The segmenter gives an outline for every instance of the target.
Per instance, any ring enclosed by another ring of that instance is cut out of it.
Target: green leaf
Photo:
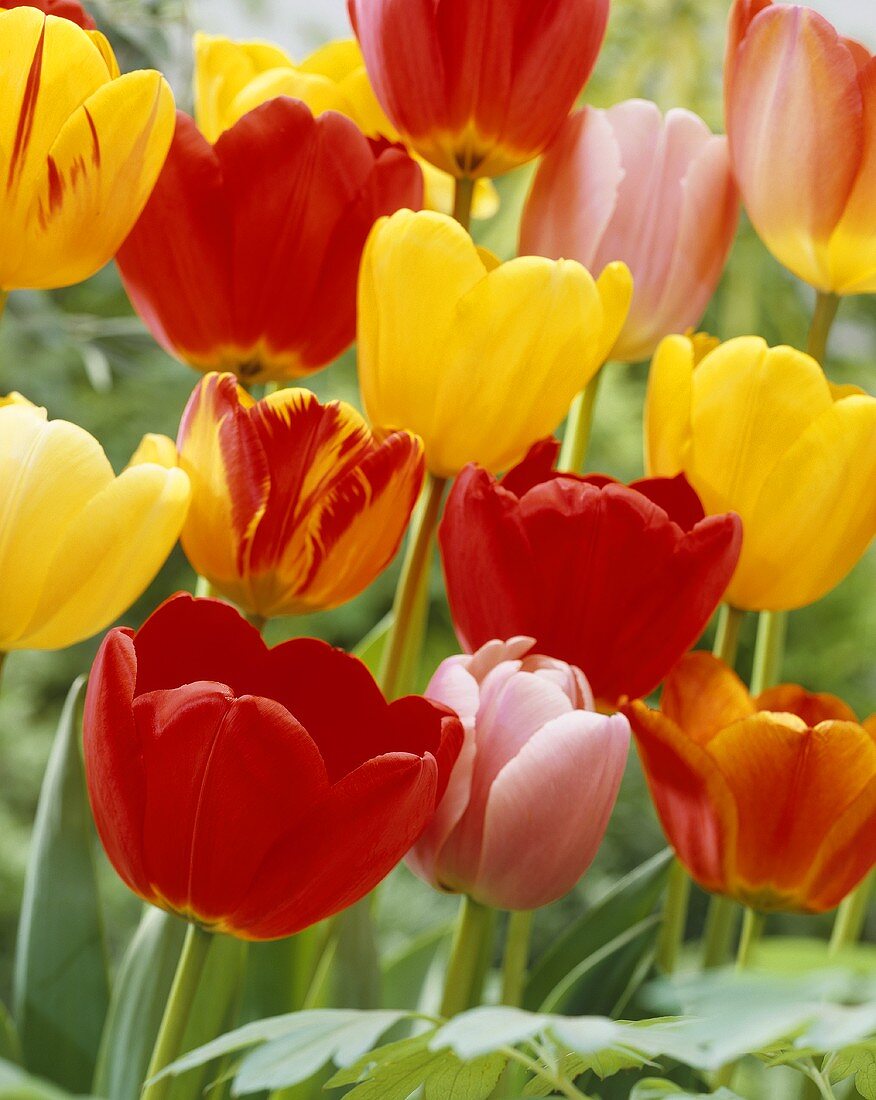
[[[450,1051],[446,1051],[439,1059],[431,1064],[425,1082],[425,1100],[489,1100],[504,1070],[507,1059],[499,1054],[486,1055],[464,1063]]]
[[[678,1085],[662,1079],[651,1078],[640,1082],[635,1086],[630,1094],[630,1100],[692,1100],[697,1097],[709,1097],[713,1100],[741,1100],[738,1094],[724,1087],[720,1088],[717,1092],[704,1093],[693,1093],[679,1089]]]
[[[876,1100],[876,1044],[861,1044],[842,1050],[831,1059],[829,1069],[830,1081],[836,1083],[854,1075],[854,1084],[859,1095],[867,1100]]]
[[[0,1001],[0,1058],[14,1063],[20,1064],[22,1058],[20,1040],[11,1015],[5,1005]]]
[[[673,854],[667,849],[646,862],[622,880],[600,901],[571,926],[538,961],[529,974],[524,996],[524,1006],[532,1011],[541,1009],[557,986],[564,982],[568,974],[581,963],[651,914],[663,892]]]
[[[504,1046],[513,1046],[533,1038],[544,1030],[551,1021],[550,1017],[507,1006],[482,1006],[459,1014],[437,1030],[430,1044],[433,1051],[448,1047],[464,1060],[482,1056],[494,1052]]]
[[[86,680],[82,677],[73,684],[66,701],[42,785],[27,868],[15,959],[14,1012],[27,1068],[71,1090],[90,1089],[109,998],[107,962],[93,854],[94,832],[87,796],[78,735],[79,700]]]
[[[394,622],[394,613],[391,609],[359,643],[353,651],[353,655],[359,658],[366,666],[374,677],[378,677],[388,638]]]
[[[10,1062],[0,1060],[0,1100],[73,1100],[72,1094],[64,1091],[44,1080],[30,1075],[20,1067]],[[79,1097],[78,1100],[90,1100],[86,1097]]]
[[[429,1011],[438,1007],[425,1002],[430,977],[437,964],[444,964],[453,930],[453,922],[447,922],[425,932],[411,941],[400,951],[385,960],[383,970],[384,1003],[387,1007],[411,1010]],[[437,993],[440,1000],[440,983],[437,984]]]
[[[122,960],[116,979],[100,1047],[94,1086],[97,1093],[118,1100],[138,1100],[173,979],[185,935],[186,923],[177,917],[148,906]]]
[[[379,1008],[382,1003],[382,979],[374,916],[374,895],[371,894],[334,917],[332,932],[335,942],[335,949],[331,975],[332,996],[330,1002],[332,1006],[362,1009]]]

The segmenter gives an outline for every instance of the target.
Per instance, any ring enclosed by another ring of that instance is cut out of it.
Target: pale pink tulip
[[[634,292],[630,314],[610,357],[630,362],[649,358],[662,338],[697,326],[721,276],[736,231],[739,207],[737,192],[731,176],[726,137],[713,135],[701,118],[684,109],[672,110],[664,117],[652,102],[632,99],[605,110],[588,107],[571,115],[539,166],[524,214],[521,232],[521,253],[576,260],[595,273],[613,261],[624,261],[633,274]]]
[[[438,889],[467,894],[485,905],[512,910],[533,909],[557,900],[571,889],[591,863],[602,840],[621,783],[630,739],[629,723],[621,714],[603,715],[593,711],[593,697],[586,679],[577,668],[552,658],[527,655],[534,640],[518,637],[505,642],[491,641],[472,655],[454,656],[443,662],[432,679],[426,696],[457,711],[465,728],[465,743],[435,817],[406,860],[413,871]]]

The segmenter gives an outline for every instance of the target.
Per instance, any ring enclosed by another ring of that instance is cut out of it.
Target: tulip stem
[[[4,290],[0,288],[0,319],[2,319],[5,309],[6,304],[8,300],[9,295],[9,291]]]
[[[713,648],[713,655],[721,660],[731,668],[735,666],[739,645],[741,627],[745,616],[744,611],[725,603],[720,606],[716,636]]]
[[[384,694],[392,701],[408,687],[403,682],[405,669],[416,669],[425,631],[425,616],[418,616],[417,608],[426,598],[432,555],[432,547],[446,481],[427,474],[421,502],[411,528],[393,608],[393,621],[387,641],[379,679]]]
[[[590,440],[595,408],[601,379],[605,368],[603,367],[573,400],[568,416],[566,429],[559,461],[559,470],[576,474],[582,474]]]
[[[765,914],[747,907],[744,912],[742,932],[738,949],[736,964],[739,970],[747,969],[751,964],[754,950],[761,938],[765,925]]]
[[[818,291],[816,297],[815,309],[809,332],[807,348],[808,354],[815,359],[823,366],[827,357],[827,348],[830,332],[840,304],[840,298],[835,294]]]
[[[750,689],[752,696],[757,696],[776,685],[780,679],[784,655],[787,626],[787,612],[778,612],[764,611],[759,614],[757,636]]]
[[[522,1005],[525,982],[528,966],[534,915],[534,911],[514,911],[509,916],[503,964],[503,980],[501,1002],[505,1006],[518,1007]]]
[[[876,872],[871,872],[841,904],[836,916],[829,947],[829,956],[833,957],[845,948],[858,942],[861,937],[866,920],[869,904],[876,879]]]
[[[702,963],[703,969],[711,969],[724,965],[729,954],[739,906],[732,899],[719,895],[714,895],[710,900],[704,933]]]
[[[213,935],[199,926],[190,923],[152,1055],[141,1100],[165,1100],[171,1091],[172,1077],[166,1076],[157,1081],[152,1080],[158,1073],[173,1062],[182,1052],[181,1048],[187,1024],[213,939]]]
[[[671,865],[663,911],[662,922],[657,948],[657,964],[665,974],[672,974],[676,968],[686,926],[691,884],[691,880],[682,864],[676,858]]]
[[[440,1015],[448,1019],[479,1004],[485,979],[490,965],[494,935],[496,911],[475,901],[466,895],[461,900],[446,976]]]
[[[472,177],[464,176],[456,178],[454,194],[453,218],[468,231],[470,227],[476,180]]]

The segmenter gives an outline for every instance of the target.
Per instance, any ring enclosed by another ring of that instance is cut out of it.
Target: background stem
[[[754,950],[762,935],[765,924],[765,914],[747,907],[744,912],[742,932],[737,955],[737,969],[747,969],[751,964]]]
[[[583,471],[591,434],[596,402],[604,367],[602,367],[583,390],[575,397],[570,408],[565,434],[561,450],[558,469],[579,475]]]
[[[479,1004],[487,971],[491,960],[496,913],[493,909],[482,905],[467,896],[462,896],[445,981],[444,993],[440,1011],[441,1016],[449,1018]]]
[[[829,946],[829,956],[834,956],[844,948],[856,944],[860,938],[866,921],[868,908],[876,877],[876,872],[871,872],[842,903],[837,913]]]
[[[757,636],[750,689],[752,696],[756,696],[776,685],[780,679],[784,655],[787,626],[787,612],[778,612],[764,611],[759,614]]]
[[[740,907],[730,898],[720,895],[714,895],[710,901],[704,933],[702,963],[704,969],[712,969],[723,965],[727,961]]]
[[[827,348],[830,332],[837,313],[841,298],[831,293],[820,292],[817,292],[815,308],[808,336],[807,352],[823,366],[827,356]]]
[[[529,959],[531,937],[534,920],[534,911],[514,911],[509,916],[503,966],[502,1004],[515,1007],[521,1007]]]
[[[470,230],[472,208],[476,181],[473,177],[464,176],[456,178],[454,197],[453,216],[466,230]]]
[[[664,905],[662,922],[657,947],[657,964],[664,973],[670,974],[675,971],[685,931],[691,884],[690,878],[681,863],[676,858],[671,866]]]

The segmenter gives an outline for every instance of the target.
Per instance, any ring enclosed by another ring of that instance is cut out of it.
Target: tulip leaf
[[[394,623],[394,613],[391,609],[358,644],[353,651],[353,655],[360,659],[366,666],[374,677],[378,677],[388,638]]]
[[[0,1001],[0,1059],[20,1064],[22,1056],[20,1042],[14,1021],[6,1006]]]
[[[99,1094],[121,1100],[138,1100],[173,979],[185,936],[186,923],[177,917],[149,906],[145,909],[139,926],[127,949],[117,975],[102,1040],[95,1077],[95,1089]]]
[[[374,894],[372,893],[334,917],[332,933],[335,943],[334,955],[331,968],[332,1006],[364,1009],[381,1007],[382,1001],[382,978],[374,915]]]
[[[385,960],[383,970],[384,1003],[387,1007],[429,1012],[436,1010],[440,999],[444,964],[453,930],[453,922],[446,922],[417,936],[400,951]],[[440,972],[437,981],[430,981],[437,968]]]
[[[86,790],[78,733],[79,704],[85,681],[82,677],[73,684],[66,701],[42,785],[27,868],[15,961],[14,1013],[27,1069],[69,1089],[80,1091],[90,1088],[109,999],[109,986],[102,917],[94,863],[94,831]]]
[[[32,1076],[18,1066],[10,1062],[0,1060],[0,1100],[73,1100],[72,1094],[58,1088],[46,1081]],[[76,1100],[89,1100],[89,1098],[80,1096]]]
[[[610,944],[629,929],[639,924],[652,913],[664,889],[672,856],[668,848],[649,860],[623,879],[598,903],[590,909],[565,932],[537,962],[530,972],[524,995],[524,1006],[537,1011],[550,999],[557,1002],[556,991],[562,984],[568,988],[567,977],[580,964]],[[570,1010],[582,1010],[580,997],[571,1002],[561,1002]],[[627,967],[627,981],[636,965],[631,956],[632,968]],[[585,1005],[587,1012],[600,1011],[596,1006]],[[608,1011],[613,1006],[613,1001],[606,1007],[602,1011]]]

